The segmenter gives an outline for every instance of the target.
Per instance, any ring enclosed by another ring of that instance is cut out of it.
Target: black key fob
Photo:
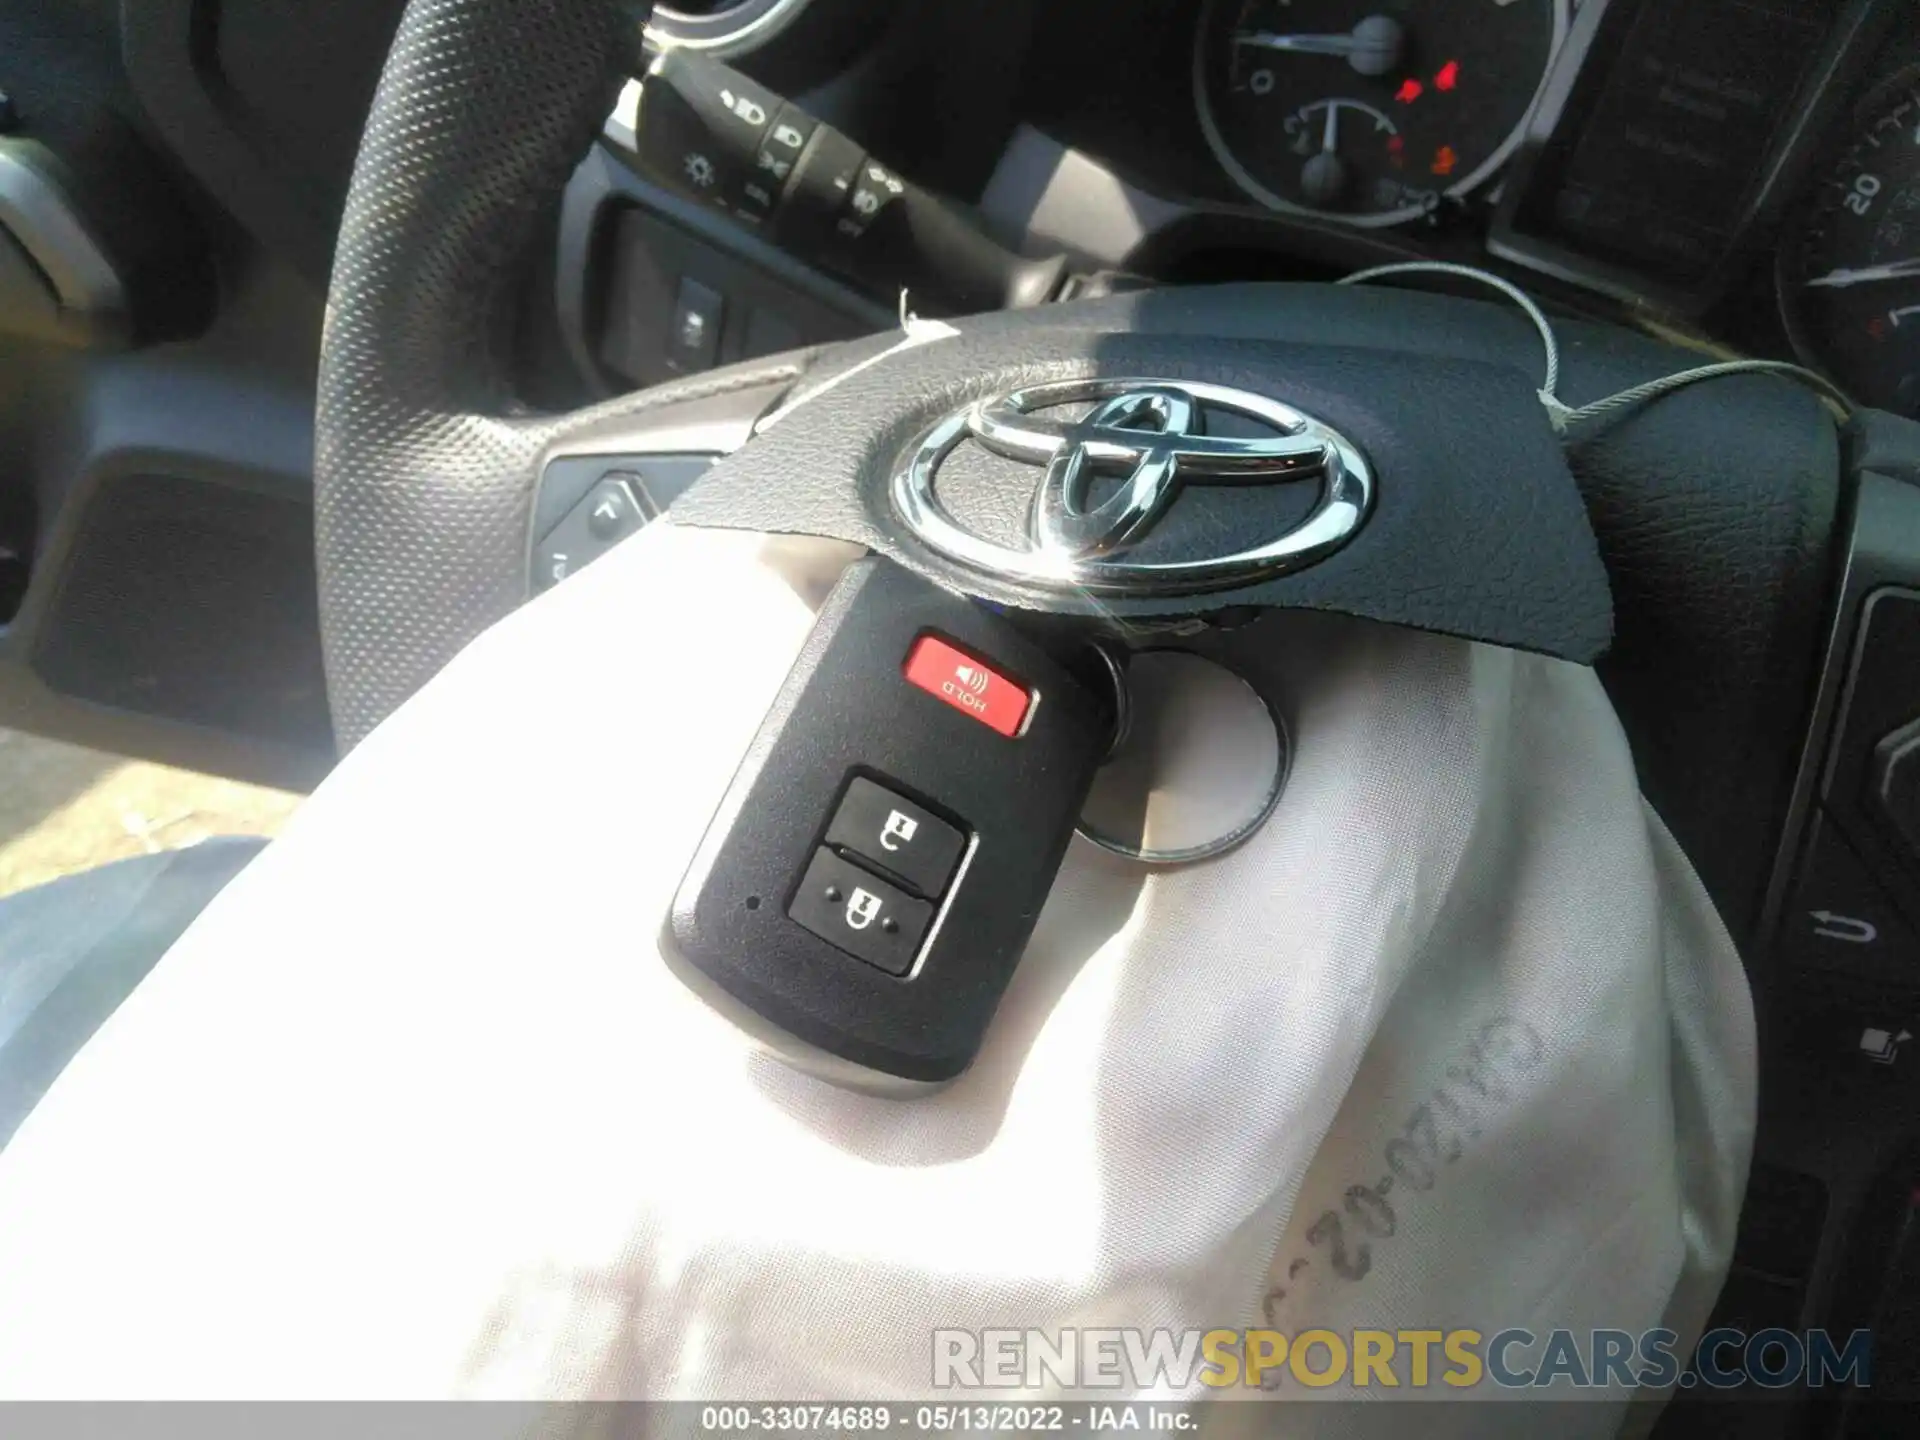
[[[820,612],[813,631],[702,839],[664,927],[663,950],[678,975],[742,1027],[802,1067],[862,1089],[907,1089],[949,1081],[970,1065],[1044,904],[1112,730],[1114,702],[1004,620],[882,558],[866,558],[849,567]]]

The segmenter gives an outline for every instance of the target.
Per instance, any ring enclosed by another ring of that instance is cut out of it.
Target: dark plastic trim
[[[632,83],[607,125],[608,141],[595,145],[573,174],[563,197],[558,235],[555,287],[560,330],[568,357],[596,395],[612,395],[631,387],[608,372],[594,354],[591,323],[604,299],[602,289],[608,221],[623,207],[639,208],[667,221],[710,249],[763,272],[767,277],[848,318],[858,329],[881,330],[894,326],[898,317],[885,307],[738,226],[713,209],[693,203],[647,180],[620,158],[621,114],[631,114]]]
[[[1770,878],[1757,935],[1770,938],[1778,924],[1830,760],[1840,703],[1852,670],[1866,603],[1875,592],[1888,587],[1920,587],[1920,487],[1870,471],[1860,473],[1847,523],[1847,550],[1806,740]]]
[[[124,66],[142,106],[179,161],[266,246],[292,259],[306,276],[323,282],[329,273],[338,218],[288,173],[286,157],[262,154],[225,102],[229,92],[215,65],[213,46],[220,0],[122,0],[121,45]]]

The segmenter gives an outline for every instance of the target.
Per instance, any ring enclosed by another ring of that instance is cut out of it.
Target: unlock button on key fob
[[[863,776],[852,779],[827,831],[826,843],[869,861],[906,883],[908,887],[924,897],[937,898],[944,893],[966,842],[959,830],[930,814],[927,810]]]
[[[910,970],[933,913],[934,906],[909,894],[823,847],[816,851],[789,909],[790,917],[808,930],[842,950],[890,974],[902,977]]]

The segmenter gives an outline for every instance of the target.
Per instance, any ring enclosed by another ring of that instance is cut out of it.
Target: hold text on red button
[[[934,636],[923,636],[915,643],[903,670],[909,682],[1010,738],[1018,732],[1030,704],[1030,695],[1022,687]]]

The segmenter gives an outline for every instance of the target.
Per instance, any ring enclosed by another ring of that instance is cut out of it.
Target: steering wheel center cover
[[[890,493],[895,514],[922,544],[963,565],[1048,591],[1140,595],[1213,590],[1302,567],[1336,551],[1357,533],[1371,509],[1373,482],[1367,461],[1343,436],[1282,404],[1225,387],[1142,378],[1072,381],[1024,388],[996,400],[983,400],[936,426],[895,470]],[[1171,520],[1178,526],[1188,514],[1168,515],[1188,483],[1275,484],[1314,483],[1319,497],[1304,519],[1275,537],[1230,554],[1199,553],[1150,559],[1127,555]],[[941,497],[940,471],[968,439],[994,455],[1044,468],[1030,508],[1030,544],[1004,545],[977,534],[950,513]],[[1208,412],[1265,427],[1265,434],[1217,434],[1206,425]],[[1049,418],[1042,412],[1084,401],[1098,402],[1080,418]],[[1115,485],[1104,501],[1090,503],[1103,472]]]
[[[1129,296],[1132,329],[1102,334],[1022,317],[979,317],[950,338],[904,347],[813,390],[675,504],[676,523],[831,536],[880,551],[952,589],[1012,608],[1137,622],[1176,621],[1250,607],[1326,609],[1590,663],[1608,647],[1613,619],[1607,578],[1578,488],[1524,373],[1504,366],[1323,346],[1154,332],[1152,305]]]

